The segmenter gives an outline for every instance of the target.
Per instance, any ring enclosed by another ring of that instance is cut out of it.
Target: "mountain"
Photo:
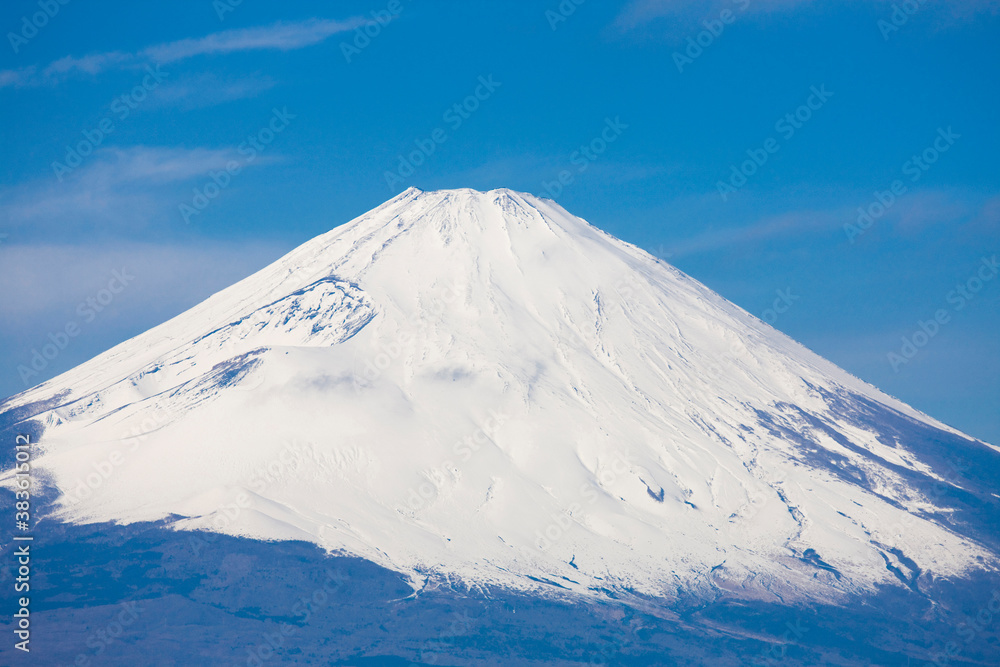
[[[0,405],[3,433],[32,432],[39,441],[34,464],[51,502],[46,518],[67,525],[156,523],[195,536],[215,533],[267,541],[301,541],[402,574],[414,595],[443,588],[591,601],[626,600],[633,607],[722,598],[782,605],[837,605],[890,591],[929,599],[942,584],[996,577],[1000,560],[1000,449],[960,433],[848,374],[667,264],[571,215],[552,201],[508,190],[423,192],[412,188],[370,212],[306,243],[276,262],[161,325]],[[0,480],[11,488],[10,470]]]

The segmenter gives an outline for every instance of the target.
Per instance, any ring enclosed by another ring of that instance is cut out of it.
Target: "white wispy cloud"
[[[112,52],[93,54],[81,57],[67,56],[53,62],[43,70],[42,74],[47,80],[55,81],[62,75],[78,72],[94,75],[106,70],[135,63],[135,55],[116,51]]]
[[[240,158],[235,149],[179,148],[137,146],[128,148],[100,148],[89,160],[59,182],[52,176],[0,190],[0,216],[6,228],[17,236],[43,236],[54,231],[64,234],[78,233],[94,227],[128,229],[141,228],[160,215],[176,214],[177,184],[204,176],[208,171],[222,169],[227,161]],[[264,164],[274,159],[261,156],[253,165]]]
[[[44,319],[72,309],[78,302],[105,285],[110,270],[125,267],[143,278],[142,283],[153,292],[145,295],[156,299],[148,302],[149,309],[169,316],[176,313],[164,313],[163,304],[168,304],[167,310],[180,310],[262,267],[288,250],[285,244],[269,241],[202,241],[196,243],[156,243],[121,240],[80,245],[49,242],[6,244],[0,248],[0,292],[5,293],[4,308],[7,317],[0,324],[0,332],[37,327]],[[207,279],[214,285],[208,292],[201,286]],[[44,265],[45,271],[36,270]]]
[[[948,225],[957,231],[966,230],[976,233],[996,232],[1000,227],[1000,196],[969,192],[957,189],[928,189],[905,194],[886,214],[882,220],[876,220],[876,225],[884,221],[883,227],[887,227],[895,234],[901,236],[916,236],[922,234],[931,226]]]
[[[836,243],[848,243],[843,225],[856,223],[859,206],[871,204],[863,195],[849,204],[830,208],[801,209],[765,216],[739,226],[715,228],[671,242],[666,248],[673,258],[728,250],[732,248],[755,248],[783,241],[794,241],[805,236],[828,236]],[[991,195],[955,189],[929,189],[910,192],[901,197],[865,233],[865,239],[880,236],[903,238],[924,233],[928,227],[946,225],[955,230],[977,235],[988,235],[1000,228],[1000,195]]]
[[[317,44],[336,34],[353,30],[368,21],[362,18],[336,20],[316,18],[297,22],[280,22],[265,26],[226,30],[200,37],[185,39],[154,45],[133,53],[114,51],[77,56],[67,56],[53,62],[41,69],[35,66],[0,71],[0,88],[56,84],[75,74],[96,75],[108,70],[140,67],[149,64],[167,64],[199,56],[261,50],[294,50]]]
[[[32,351],[50,342],[48,333],[64,331],[68,322],[78,323],[80,332],[33,382],[39,382],[69,369],[116,344],[165,321],[272,262],[290,249],[288,243],[248,240],[207,241],[201,238],[195,243],[160,243],[96,240],[83,244],[70,244],[55,239],[33,243],[5,243],[0,249],[0,291],[4,316],[0,321],[0,347],[5,353],[0,398],[25,389],[17,371],[18,364],[31,365]],[[90,322],[80,317],[77,306],[106,287],[115,270],[132,278],[127,287]]]
[[[669,245],[672,256],[679,257],[717,251],[733,247],[746,247],[779,238],[797,237],[805,233],[839,231],[843,222],[850,219],[850,210],[846,209],[828,211],[816,210],[793,211],[765,217],[750,224],[738,227],[713,229],[686,239],[680,240]]]
[[[177,107],[186,110],[216,105],[235,100],[254,97],[274,87],[276,83],[272,78],[256,74],[234,78],[229,78],[209,72],[189,75],[181,75],[175,80],[156,89],[151,95],[150,106],[159,107]]]
[[[18,87],[26,85],[35,77],[36,71],[36,67],[31,66],[15,70],[0,70],[0,88],[11,86]]]
[[[191,178],[224,166],[225,162],[236,157],[236,152],[231,149],[218,149],[196,148],[191,149],[138,146],[126,148],[108,148],[92,168],[84,173],[81,178],[89,186],[135,182],[168,183]]]
[[[239,51],[262,50],[293,50],[316,44],[335,34],[352,30],[365,23],[364,19],[355,18],[342,21],[315,19],[294,23],[278,23],[262,27],[230,30],[212,34],[201,38],[179,40],[147,48],[141,54],[156,62],[165,64],[200,55],[230,53]]]
[[[709,16],[717,17],[723,9],[729,9],[737,14],[754,14],[761,15],[779,12],[785,12],[811,5],[820,5],[819,0],[631,0],[616,17],[613,27],[623,32],[631,31],[652,22],[672,18],[682,18],[696,21]],[[937,7],[922,6],[921,11],[935,16],[934,20],[939,27],[956,22],[972,19],[984,13],[996,14],[1000,8],[1000,0],[967,0],[960,3],[938,3]],[[840,0],[843,5],[860,5],[867,4],[883,8],[887,12],[892,12],[894,0],[877,0],[873,2],[861,0]]]

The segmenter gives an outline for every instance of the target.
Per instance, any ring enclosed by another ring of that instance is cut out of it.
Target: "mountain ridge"
[[[268,539],[302,539],[406,573],[417,588],[434,578],[598,596],[615,589],[669,597],[680,589],[768,598],[840,599],[887,583],[919,590],[922,581],[996,568],[996,552],[982,522],[997,517],[997,502],[986,494],[988,479],[958,480],[941,473],[940,443],[989,461],[998,450],[922,414],[839,369],[665,263],[589,225],[552,202],[504,189],[424,192],[411,188],[368,213],[307,242],[274,263],[158,327],[0,405],[12,428],[34,420],[44,431],[40,466],[63,498],[54,517],[70,521],[153,521],[180,515],[174,526]],[[137,429],[143,439],[83,498],[66,501]],[[248,499],[225,526],[218,518],[239,498]],[[294,442],[307,443],[293,467],[285,454]],[[279,472],[261,489],[255,480],[270,466]],[[930,499],[924,485],[955,487]],[[33,402],[51,404],[26,417]]]

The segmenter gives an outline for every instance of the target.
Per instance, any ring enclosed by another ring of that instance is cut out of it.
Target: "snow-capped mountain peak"
[[[852,377],[662,261],[589,225],[553,202],[509,190],[424,192],[411,188],[372,211],[308,242],[275,263],[163,324],[0,406],[10,420],[41,427],[43,455],[37,462],[60,493],[60,516],[71,521],[142,521],[172,517],[174,525],[270,539],[304,539],[410,574],[416,586],[439,580],[596,594],[617,589],[667,597],[686,591],[738,590],[752,596],[832,598],[889,584],[919,587],[921,576],[955,576],[995,564],[994,546],[983,537],[981,508],[997,512],[984,482],[956,484],[942,464],[941,442],[969,458],[998,456],[994,448],[964,436]],[[946,493],[928,493],[931,483],[956,488]]]

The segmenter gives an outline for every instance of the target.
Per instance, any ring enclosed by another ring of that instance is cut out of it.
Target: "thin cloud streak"
[[[981,234],[1000,227],[1000,195],[988,195],[952,190],[917,190],[902,198],[866,231],[865,239],[878,234],[898,238],[907,238],[926,231],[928,227],[947,225],[956,233],[963,230],[976,230]],[[808,234],[822,234],[830,236],[838,243],[849,243],[843,226],[855,224],[858,217],[858,205],[869,202],[860,200],[852,204],[828,209],[791,211],[762,218],[744,226],[709,230],[672,243],[667,248],[673,257],[682,257],[724,250],[735,247],[747,248],[767,242],[798,238]]]
[[[613,28],[624,33],[640,28],[652,22],[667,18],[689,17],[693,19],[718,15],[721,10],[729,9],[736,13],[743,13],[761,15],[772,13],[784,12],[810,4],[821,5],[817,0],[707,0],[631,0],[613,21]],[[1000,0],[969,0],[961,3],[943,3],[936,8],[937,20],[940,25],[970,20],[984,13],[997,14],[1000,9]],[[891,12],[894,0],[884,0],[880,2],[870,3]],[[840,4],[862,5],[859,0]]]
[[[106,70],[135,63],[135,55],[116,51],[106,53],[92,54],[78,58],[73,56],[67,56],[53,62],[43,70],[43,76],[53,81],[57,80],[60,76],[78,71],[86,74],[95,75]]]
[[[258,50],[290,51],[317,44],[336,34],[350,31],[366,23],[365,19],[358,17],[344,20],[316,19],[290,23],[279,22],[268,26],[227,30],[197,38],[189,38],[148,47],[136,53],[127,53],[119,51],[91,54],[82,57],[66,56],[51,63],[40,71],[34,66],[11,70],[0,71],[0,88],[51,85],[55,85],[76,74],[97,75],[108,70],[137,68],[149,64],[168,64],[203,55],[219,55]]]
[[[366,23],[364,19],[357,18],[344,21],[313,19],[296,23],[277,23],[270,26],[225,31],[194,39],[186,39],[150,47],[141,53],[155,62],[166,64],[200,55],[219,54],[255,50],[293,50],[316,44],[335,34],[352,30]]]
[[[217,290],[249,275],[287,252],[286,244],[266,241],[211,241],[202,239],[195,243],[157,243],[122,241],[75,245],[53,242],[18,244],[0,250],[5,256],[0,265],[0,290],[5,294],[4,309],[8,316],[0,325],[0,335],[22,329],[29,331],[50,316],[73,306],[100,286],[112,268],[130,267],[133,272],[141,269],[144,283],[155,292],[147,296],[156,298],[146,310],[162,311],[164,304],[178,303],[178,311],[209,295],[200,286],[205,277],[212,276]],[[33,270],[46,265],[46,271]]]
[[[844,220],[849,219],[850,211],[846,209],[834,211],[797,211],[767,217],[745,227],[729,228],[709,231],[670,245],[669,249],[674,257],[681,257],[715,251],[735,246],[744,246],[774,238],[797,236],[803,233],[835,230],[839,231]]]
[[[183,76],[160,87],[151,94],[149,106],[156,108],[163,107],[172,107],[187,110],[212,106],[240,99],[252,98],[274,87],[277,83],[268,76],[254,75],[232,79],[219,76],[213,73],[202,73],[197,75]]]
[[[35,75],[36,71],[35,65],[16,70],[4,70],[0,71],[0,88],[11,86],[18,87],[28,85]]]
[[[288,243],[256,241],[211,241],[202,239],[195,243],[150,243],[119,241],[73,245],[58,241],[0,246],[0,289],[5,317],[0,322],[0,346],[7,354],[0,383],[0,397],[12,396],[24,389],[16,366],[30,363],[31,351],[49,342],[48,333],[63,331],[68,321],[78,321],[82,333],[34,381],[40,382],[67,370],[122,341],[158,325],[274,261],[289,250]],[[135,277],[128,287],[91,323],[78,319],[78,304],[105,286],[115,269]]]
[[[59,184],[54,178],[40,179],[0,190],[0,217],[10,229],[22,231],[19,236],[43,236],[54,231],[64,234],[97,223],[104,227],[110,224],[124,230],[139,228],[158,215],[176,213],[177,185],[189,180],[202,177],[211,170],[223,168],[228,161],[240,158],[235,149],[179,148],[138,146],[127,148],[104,148],[97,151],[88,163],[80,167]],[[255,161],[254,166],[273,162],[277,157],[261,157]]]
[[[728,8],[735,12],[744,12],[762,13],[785,10],[800,5],[809,3],[814,0],[711,0],[707,2],[700,2],[677,0],[632,0],[617,16],[614,25],[619,31],[626,32],[632,30],[651,22],[668,17],[717,15],[723,9]]]

